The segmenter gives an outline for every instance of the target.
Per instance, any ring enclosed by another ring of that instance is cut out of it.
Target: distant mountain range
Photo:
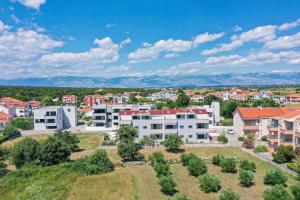
[[[38,86],[61,87],[190,87],[213,86],[228,86],[259,85],[283,85],[300,84],[300,72],[298,73],[258,73],[236,74],[203,75],[181,76],[156,76],[158,75],[138,77],[133,76],[106,78],[102,77],[61,77],[39,78],[25,78],[5,80],[0,80],[0,85],[19,86]]]

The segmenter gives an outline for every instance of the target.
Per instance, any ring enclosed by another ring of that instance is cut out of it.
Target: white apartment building
[[[188,143],[210,143],[209,130],[209,116],[205,109],[173,109],[171,110],[145,110],[147,111],[125,110],[120,112],[120,116],[119,125],[131,125],[138,130],[138,140],[142,139],[146,136],[151,137],[155,139],[160,141],[165,139],[172,135],[179,135],[182,139],[184,141]]]
[[[119,112],[125,110],[151,110],[155,109],[155,105],[149,104],[100,104],[102,105],[97,105],[93,107],[93,121],[92,126],[95,128],[103,129],[108,128],[117,128],[119,125]]]
[[[156,92],[158,93],[153,93],[151,96],[151,100],[154,101],[156,101],[162,99],[169,99],[173,101],[176,101],[177,97],[177,94],[168,92]]]
[[[117,104],[127,103],[129,99],[129,96],[120,94],[116,94],[118,95],[113,95],[112,99],[113,103],[119,103]]]
[[[193,109],[202,109],[206,110],[207,114],[208,112],[209,118],[209,126],[211,127],[217,125],[217,123],[221,121],[220,110],[220,102],[212,102],[211,105],[207,105],[191,107]]]
[[[37,109],[34,110],[34,129],[37,130],[49,130],[53,129],[60,130],[67,128],[74,127],[77,125],[77,107],[75,106],[46,106],[48,107],[44,107]]]

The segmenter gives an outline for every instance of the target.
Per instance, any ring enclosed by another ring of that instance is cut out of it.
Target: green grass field
[[[151,166],[147,165],[128,167],[123,167],[117,166],[114,172],[106,174],[89,176],[70,172],[66,164],[43,168],[37,166],[34,170],[25,168],[8,174],[4,177],[0,179],[0,199],[10,200],[17,199],[21,200],[25,199],[44,200],[50,199],[89,200],[95,199],[100,200],[109,200],[113,199],[124,200],[166,200],[171,198],[161,193],[158,180]],[[273,168],[273,166],[249,155],[238,148],[226,147],[218,147],[216,148],[186,148],[184,153],[193,153],[201,157],[206,160],[209,172],[215,174],[221,181],[222,189],[231,188],[236,192],[240,194],[242,200],[261,200],[263,191],[267,187],[263,183],[263,179],[265,172]],[[240,159],[252,160],[256,163],[257,171],[255,174],[255,185],[249,188],[244,188],[239,185],[238,174],[230,174],[222,173],[220,169],[210,163],[211,157],[217,153],[234,156]],[[195,200],[203,200],[218,199],[219,193],[205,194],[200,190],[197,178],[189,175],[187,169],[180,164],[172,164],[171,169],[178,191],[184,193]],[[79,137],[81,141],[80,146],[90,153],[98,147],[98,143],[93,140],[101,139],[101,135],[83,135]],[[167,159],[179,160],[180,154],[167,153],[163,148],[151,148],[142,150],[146,158],[155,151],[162,151]],[[121,161],[115,150],[107,150],[112,161],[116,164],[121,163]],[[293,177],[289,176],[288,185],[294,184],[297,180]]]

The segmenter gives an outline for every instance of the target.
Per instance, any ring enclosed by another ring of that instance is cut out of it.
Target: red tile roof
[[[262,118],[277,117],[281,116],[289,112],[294,111],[300,110],[300,108],[292,108],[274,107],[264,107],[262,108],[239,108],[238,107],[237,112],[239,112],[242,118],[247,119],[255,119]]]
[[[12,116],[6,113],[2,112],[0,112],[0,120],[2,120],[12,118]]]
[[[286,97],[295,98],[300,98],[300,94],[290,94],[286,95]]]

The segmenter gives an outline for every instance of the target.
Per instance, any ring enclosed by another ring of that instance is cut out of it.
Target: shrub
[[[160,151],[159,151],[152,153],[149,157],[149,159],[151,163],[152,167],[155,163],[165,163],[164,156]]]
[[[217,166],[220,166],[221,162],[224,157],[225,156],[221,156],[220,154],[218,154],[212,157],[212,163]]]
[[[23,165],[37,162],[37,161],[39,157],[39,143],[35,140],[29,137],[26,137],[25,139],[17,143],[14,147],[11,154],[12,156],[12,161],[18,169],[19,168],[23,166]]]
[[[117,134],[118,138],[121,142],[134,141],[134,140],[137,136],[137,130],[132,126],[131,126],[125,125],[127,126],[123,126],[118,129]]]
[[[61,140],[63,144],[69,148],[70,148],[71,151],[74,152],[79,150],[79,145],[78,147],[79,141],[79,140],[77,136],[75,134],[71,134],[71,132],[67,131],[57,131],[54,133],[54,137],[55,137],[60,140]]]
[[[17,128],[20,129],[25,130],[29,130],[33,129],[34,125],[34,123],[33,118],[18,118],[14,119],[11,123],[11,125],[12,125]]]
[[[4,176],[8,171],[6,168],[6,164],[2,161],[0,161],[0,177]]]
[[[0,147],[0,161],[4,159],[5,156],[9,154],[9,149],[5,148],[1,146]]]
[[[219,179],[213,175],[211,174],[204,174],[206,175],[202,175],[199,179],[200,183],[200,187],[202,191],[204,191],[206,193],[214,192],[218,192],[221,188]]]
[[[268,141],[268,137],[266,136],[262,136],[261,139],[261,141]]]
[[[242,136],[240,136],[239,135],[238,140],[243,142],[244,141],[244,137]]]
[[[186,195],[182,193],[178,193],[176,194],[175,194],[173,198],[170,200],[192,200],[186,196]]]
[[[241,170],[239,174],[239,180],[241,185],[245,187],[248,187],[254,184],[253,179],[254,181],[254,175],[252,171],[242,170]]]
[[[161,187],[161,191],[165,194],[170,195],[172,195],[176,193],[176,184],[172,178],[171,176],[163,176],[159,178],[159,183]]]
[[[230,189],[226,189],[222,191],[219,197],[219,200],[239,200],[240,198],[241,197]]]
[[[161,163],[157,162],[155,163],[154,163],[153,167],[158,177],[165,176],[167,176],[171,175],[170,169],[168,164],[164,163]]]
[[[133,141],[129,141],[127,142],[120,142],[117,146],[118,155],[121,157],[124,162],[131,161],[138,161],[143,159],[143,157],[139,152],[140,148],[141,150],[140,146]]]
[[[291,195],[289,193],[285,188],[283,185],[279,184],[265,190],[263,194],[264,200],[291,200],[293,199]]]
[[[3,135],[9,139],[13,139],[21,136],[20,130],[19,132],[14,126],[8,125],[10,126],[6,126],[3,131]]]
[[[243,140],[243,145],[241,145],[245,148],[249,149],[253,149],[254,147],[254,143],[252,139],[247,138]]]
[[[294,200],[300,200],[300,183],[297,183],[297,184],[290,187],[291,192],[294,198]]]
[[[226,144],[228,143],[228,139],[225,135],[221,135],[217,137],[217,141],[221,143]]]
[[[294,171],[299,174],[300,174],[300,162],[298,161],[295,163],[289,163],[287,164],[287,168]]]
[[[236,173],[237,169],[236,171],[236,166],[237,162],[235,158],[228,157],[224,157],[226,158],[223,158],[220,164],[221,168],[222,168],[222,172],[231,173]]]
[[[203,160],[197,157],[193,157],[189,159],[187,168],[190,174],[197,177],[197,176],[202,175],[206,173],[207,173],[207,169],[206,165]]]
[[[44,166],[56,164],[67,161],[71,153],[71,149],[64,144],[61,140],[57,139],[54,137],[50,136],[49,138],[40,144],[40,153],[39,160],[40,164]]]
[[[243,170],[248,170],[254,172],[256,171],[256,167],[255,163],[247,160],[242,160],[240,163],[239,168]]]
[[[164,146],[166,147],[167,151],[176,153],[179,152],[180,148],[180,147],[183,143],[182,139],[177,135],[170,135],[163,143]]]
[[[286,175],[279,169],[275,168],[270,171],[268,171],[264,177],[264,184],[269,185],[273,185],[271,186],[278,184],[285,184],[288,179]]]
[[[114,170],[114,168],[113,164],[109,159],[105,150],[96,150],[93,154],[93,155],[86,157],[74,162],[71,166],[74,171],[76,171],[84,173],[88,175],[98,174],[110,172]]]
[[[296,154],[294,151],[292,146],[279,146],[276,150],[275,154],[274,152],[273,154],[273,158],[275,162],[280,163],[290,162],[295,158]]]
[[[146,136],[139,142],[144,146],[154,146],[155,141],[154,140],[153,138]]]
[[[188,165],[188,161],[192,158],[196,157],[197,159],[197,156],[193,154],[181,154],[180,159],[181,162],[183,166],[187,166]]]
[[[259,145],[255,147],[254,147],[253,151],[256,153],[259,153],[268,152],[268,150],[266,146],[264,145]]]

